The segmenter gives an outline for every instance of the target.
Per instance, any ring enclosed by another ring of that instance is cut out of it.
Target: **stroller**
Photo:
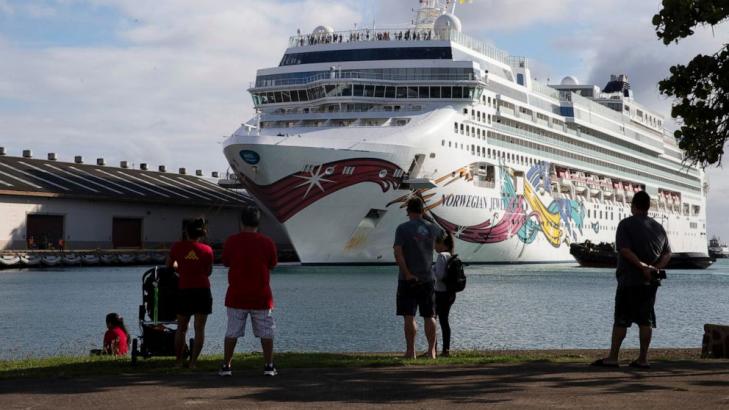
[[[177,329],[176,314],[176,299],[178,288],[178,277],[174,270],[166,267],[154,267],[145,272],[142,277],[142,285],[143,303],[139,307],[139,323],[141,336],[133,339],[132,344],[131,357],[132,365],[136,365],[138,357],[147,358],[154,356],[175,356],[175,337]],[[184,358],[189,357],[195,340],[191,338],[183,353]]]

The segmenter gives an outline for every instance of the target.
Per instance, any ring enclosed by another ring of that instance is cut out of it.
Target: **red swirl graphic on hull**
[[[364,182],[370,182],[379,185],[383,193],[397,188],[402,181],[403,171],[399,166],[385,160],[362,158],[357,158],[337,161],[314,166],[309,169],[287,176],[269,185],[258,185],[243,175],[243,181],[246,189],[274,213],[279,222],[283,223],[310,205],[321,199],[342,189]]]

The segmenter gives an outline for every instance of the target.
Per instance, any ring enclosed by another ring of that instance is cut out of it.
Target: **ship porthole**
[[[386,171],[388,170],[383,169],[379,172],[379,176],[380,178],[384,178],[386,177],[388,172]]]
[[[328,167],[327,169],[326,167],[325,173],[326,175],[330,175],[334,174],[334,170],[335,171],[334,167]]]

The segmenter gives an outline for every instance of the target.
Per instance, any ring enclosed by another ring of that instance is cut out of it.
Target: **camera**
[[[651,275],[653,280],[662,280],[667,278],[667,276],[666,271],[661,269],[662,270],[659,270],[653,271]]]
[[[661,284],[661,280],[666,279],[667,277],[666,271],[661,269],[662,270],[655,270],[651,272],[651,283],[656,286],[660,286]]]

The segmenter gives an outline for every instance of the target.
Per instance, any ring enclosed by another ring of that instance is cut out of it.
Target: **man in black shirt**
[[[650,205],[650,196],[642,191],[635,194],[631,204],[632,215],[619,223],[616,234],[616,248],[618,252],[618,261],[616,273],[618,284],[615,299],[614,326],[613,327],[611,349],[608,357],[594,362],[593,366],[618,367],[618,356],[621,345],[631,324],[635,323],[639,326],[640,354],[638,359],[630,363],[630,367],[649,368],[647,355],[652,335],[652,329],[656,327],[656,319],[654,309],[656,293],[659,282],[653,277],[659,270],[665,268],[671,257],[671,251],[665,230],[658,222],[647,216]]]

